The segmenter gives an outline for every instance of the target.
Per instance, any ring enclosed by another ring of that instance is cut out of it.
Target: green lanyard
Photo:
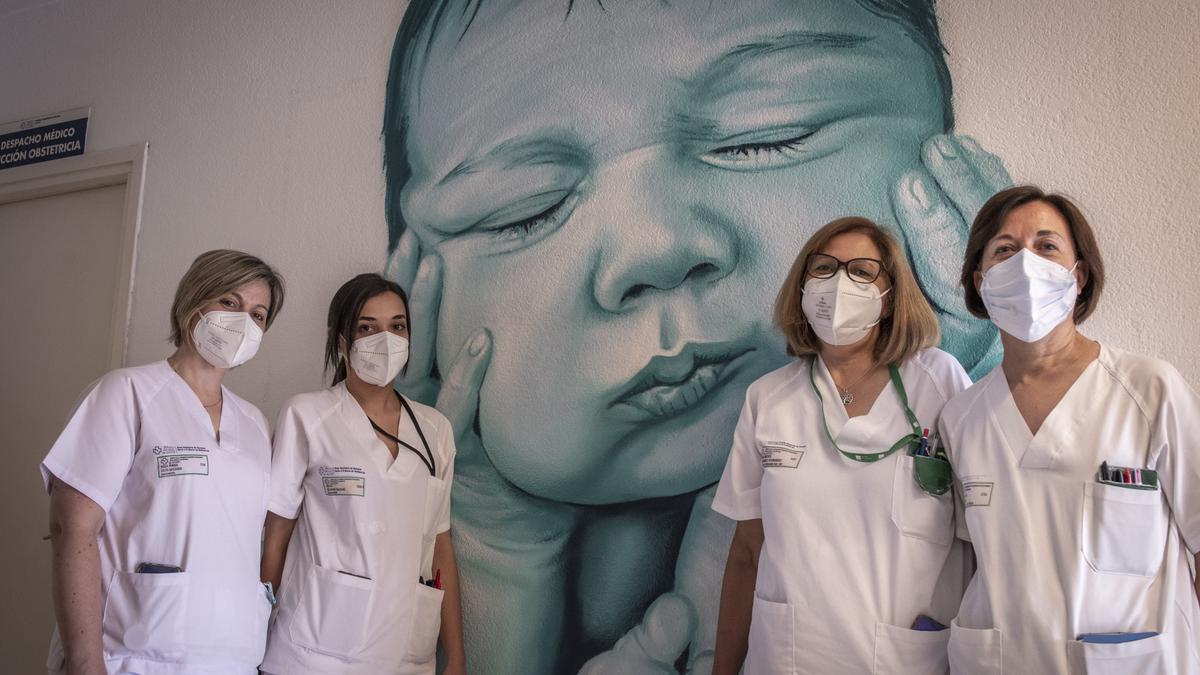
[[[824,411],[824,401],[816,384],[814,373],[817,367],[817,361],[819,357],[814,355],[810,368],[810,383],[820,403],[824,430],[831,443],[838,452],[849,459],[860,462],[869,463],[883,459],[905,445],[919,443],[922,436],[922,428],[914,413],[910,409],[906,393],[898,369],[894,363],[888,365],[891,381],[904,408],[905,414],[913,429],[913,433],[906,435],[900,439],[887,450],[879,453],[853,453],[842,450],[833,439]]]

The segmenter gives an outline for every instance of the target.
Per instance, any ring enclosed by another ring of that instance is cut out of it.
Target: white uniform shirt
[[[822,408],[809,380],[812,363],[832,436],[845,452],[883,452],[912,430],[895,388],[889,382],[866,415],[848,418],[828,371],[820,359],[800,359],[757,380],[749,387],[730,455],[712,507],[733,520],[762,519],[765,537],[760,555],[745,671],[746,675],[797,673],[908,673],[925,675],[946,671],[946,631],[926,632],[909,629],[921,613],[948,625],[957,607],[965,578],[963,547],[954,538],[953,499],[950,492],[937,497],[924,493],[913,480],[913,459],[903,448],[872,464],[846,459],[831,443],[822,425]],[[898,367],[911,408],[922,425],[933,431],[943,404],[970,383],[963,369],[950,354],[931,348]]]
[[[283,518],[299,518],[287,552],[278,605],[262,670],[272,673],[433,673],[443,591],[418,583],[437,573],[431,567],[434,538],[450,528],[450,491],[455,453],[452,428],[444,416],[433,408],[409,401],[435,458],[437,477],[431,477],[425,464],[410,450],[400,445],[395,460],[376,435],[366,414],[341,382],[330,389],[296,396],[281,411],[275,434],[270,510]],[[408,414],[402,412],[396,436],[421,451],[426,450]]]
[[[941,424],[958,480],[957,495],[965,504],[958,534],[973,541],[979,567],[966,592],[952,635],[949,651],[954,672],[972,675],[999,673],[1200,673],[1197,648],[1200,611],[1193,590],[1189,559],[1200,546],[1200,399],[1176,371],[1164,362],[1101,346],[1099,358],[1088,366],[1033,436],[1016,406],[1000,366],[946,406]],[[1141,490],[1099,483],[1096,476],[1103,461],[1116,466],[1157,470],[1160,490]],[[1162,636],[1124,644],[1086,644],[1075,640],[1080,633],[1159,631]]]
[[[41,465],[44,481],[52,474],[96,502],[107,514],[99,537],[104,658],[110,673],[254,673],[263,656],[270,604],[259,578],[262,523],[266,513],[271,449],[266,421],[256,408],[224,388],[219,444],[207,412],[192,390],[164,360],[149,365],[112,371],[93,384]],[[134,572],[140,562],[181,567],[181,573],[154,574]],[[55,630],[48,666],[54,671],[62,666],[63,651]]]

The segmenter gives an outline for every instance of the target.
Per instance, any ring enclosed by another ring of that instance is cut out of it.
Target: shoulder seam
[[[930,367],[921,358],[923,355],[928,354],[930,350],[926,350],[910,359],[925,375],[930,381],[942,400],[943,405],[950,400],[948,396]]]
[[[794,365],[799,364],[800,367],[796,373],[791,374],[773,387],[756,395],[759,399],[773,396],[780,391],[790,387],[796,378],[800,377],[802,372],[808,369],[815,367],[815,355],[804,359],[799,359],[794,363],[787,364],[762,376],[764,378]]]
[[[1135,404],[1141,414],[1148,424],[1153,424],[1154,420],[1141,396],[1139,394],[1123,375],[1109,364],[1100,359],[1097,359],[1098,364],[1103,368],[1110,378],[1120,386]]]

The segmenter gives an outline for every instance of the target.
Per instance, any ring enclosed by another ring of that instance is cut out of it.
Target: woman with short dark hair
[[[962,273],[967,307],[978,317],[991,319],[1001,331],[1003,363],[944,407],[941,420],[942,434],[959,482],[959,536],[973,544],[978,565],[951,630],[949,657],[953,672],[974,675],[998,673],[1200,673],[1200,610],[1190,569],[1200,545],[1200,460],[1195,454],[1200,418],[1200,398],[1171,365],[1089,340],[1077,328],[1095,309],[1104,284],[1104,268],[1094,234],[1082,213],[1068,198],[1026,185],[999,192],[981,208],[970,233]]]
[[[450,538],[450,489],[456,448],[449,421],[433,408],[400,396],[392,382],[407,364],[411,323],[406,293],[396,284],[370,272],[345,283],[332,298],[327,321],[326,368],[333,373],[333,387],[293,397],[282,409],[276,428],[261,578],[278,588],[279,604],[262,669],[266,673],[395,674],[433,674],[439,635],[448,657],[446,673],[464,672],[457,566]]]

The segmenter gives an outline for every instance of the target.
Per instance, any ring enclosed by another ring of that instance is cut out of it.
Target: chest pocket
[[[954,534],[952,490],[938,496],[926,493],[914,479],[913,468],[914,458],[899,450],[896,455],[892,492],[892,520],[903,535],[924,540],[939,546],[948,546],[952,541]]]
[[[1098,572],[1153,577],[1160,568],[1165,547],[1167,515],[1160,490],[1141,490],[1091,482],[1084,485],[1081,521],[1081,543],[1083,555],[1091,567]]]

